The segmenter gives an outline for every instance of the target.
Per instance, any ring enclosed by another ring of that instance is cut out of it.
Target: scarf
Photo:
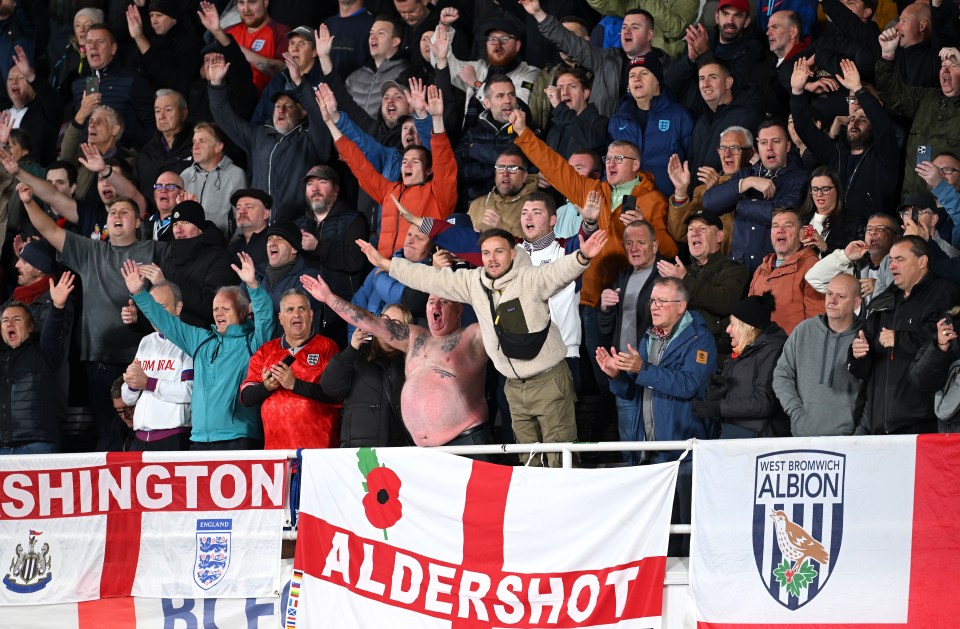
[[[553,229],[551,229],[548,233],[532,242],[524,240],[522,244],[523,247],[526,252],[531,255],[536,251],[544,249],[556,240]]]
[[[265,273],[271,286],[276,286],[279,280],[286,276],[296,263],[296,258],[294,260],[286,264],[273,267],[268,265],[265,270]]]
[[[34,282],[25,286],[18,286],[13,293],[12,299],[28,305],[32,303],[49,290],[49,284],[48,280],[54,276],[47,274],[43,274]]]

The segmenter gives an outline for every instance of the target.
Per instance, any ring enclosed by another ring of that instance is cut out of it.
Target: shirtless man
[[[403,421],[417,445],[422,446],[491,444],[487,423],[487,408],[484,396],[484,378],[487,359],[478,324],[473,324],[465,328],[460,327],[463,304],[432,295],[428,297],[426,311],[429,329],[393,320],[380,318],[331,292],[328,285],[319,277],[303,275],[300,280],[307,292],[339,314],[348,323],[377,337],[380,341],[406,353],[406,381],[402,390],[401,405]],[[484,456],[473,456],[478,459],[489,460]]]

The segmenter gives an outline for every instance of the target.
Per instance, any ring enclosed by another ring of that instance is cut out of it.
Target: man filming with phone
[[[335,342],[312,331],[313,310],[308,296],[298,288],[292,288],[283,292],[280,299],[279,322],[283,332],[281,336],[266,343],[251,357],[246,377],[240,388],[240,402],[246,406],[259,406],[264,429],[265,449],[327,448],[338,446],[340,436],[340,420],[339,403],[324,393],[319,384],[320,377],[338,348]]]

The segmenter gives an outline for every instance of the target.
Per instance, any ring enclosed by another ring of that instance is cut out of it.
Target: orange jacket
[[[788,257],[779,267],[775,267],[776,254],[768,254],[755,272],[751,282],[749,292],[750,296],[771,292],[776,300],[776,306],[771,318],[775,322],[789,335],[802,320],[825,313],[825,296],[813,288],[805,279],[806,272],[820,260],[817,254],[810,247],[802,247],[801,250]]]
[[[595,307],[599,306],[601,292],[612,284],[621,270],[628,266],[622,239],[625,225],[620,221],[620,208],[611,211],[612,201],[612,187],[606,182],[593,179],[581,175],[560,156],[527,129],[514,142],[538,168],[555,189],[576,205],[583,206],[590,191],[598,190],[601,197],[601,209],[598,221],[599,228],[607,231],[608,239],[602,251],[591,263],[584,274],[581,292],[581,304]],[[655,188],[652,176],[640,170],[638,183],[631,192],[637,199],[636,205],[645,220],[654,227],[660,255],[671,261],[677,254],[677,245],[666,229],[667,199]]]
[[[377,245],[379,253],[388,259],[402,246],[410,224],[400,216],[391,196],[396,196],[406,209],[417,216],[445,219],[452,213],[457,201],[457,166],[449,139],[445,133],[434,133],[431,139],[432,164],[433,178],[421,184],[407,187],[401,182],[393,182],[382,176],[367,159],[356,144],[344,136],[335,141],[340,155],[352,170],[363,190],[381,205],[379,239]]]
[[[273,391],[261,404],[261,415],[266,449],[328,448],[338,447],[340,439],[340,404],[330,404],[306,397],[297,392],[297,387],[304,384],[318,385],[322,373],[331,359],[338,351],[337,345],[326,337],[316,334],[298,351],[291,366],[297,382],[293,391],[281,387]],[[290,355],[288,350],[281,346],[281,338],[266,342],[251,358],[246,377],[240,389],[263,383],[262,371],[267,367],[271,367]]]

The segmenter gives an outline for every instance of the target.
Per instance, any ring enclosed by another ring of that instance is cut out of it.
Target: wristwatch
[[[478,80],[473,83],[473,87],[475,90],[479,90],[482,85],[482,82]]]

